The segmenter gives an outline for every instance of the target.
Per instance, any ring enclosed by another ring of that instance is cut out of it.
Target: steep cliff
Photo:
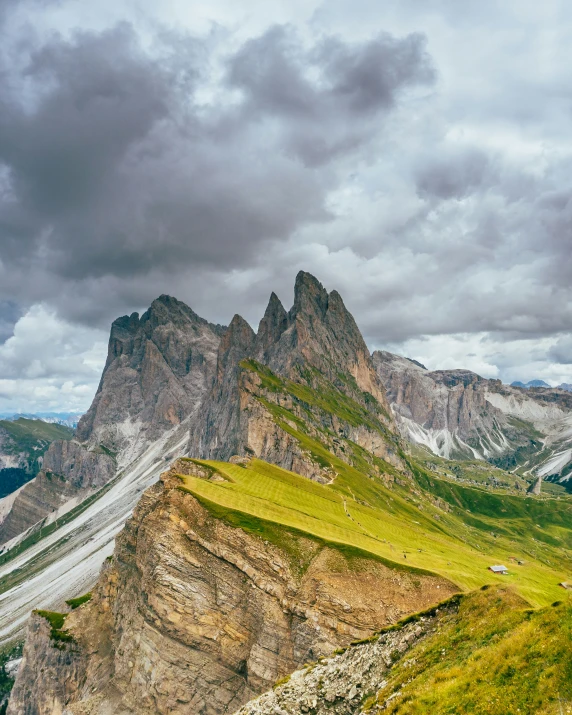
[[[373,468],[376,457],[401,470],[407,469],[400,456],[399,439],[383,386],[375,370],[368,350],[356,324],[337,292],[328,293],[318,281],[308,273],[300,272],[296,278],[294,303],[288,314],[273,293],[256,335],[240,316],[235,316],[219,345],[216,376],[213,390],[205,399],[195,430],[190,436],[188,452],[195,456],[227,460],[234,454],[255,456],[321,481],[331,479],[332,472],[317,453],[324,447],[349,464],[368,461]]]
[[[566,478],[570,472],[572,456],[572,400],[569,392],[556,388],[523,388],[504,385],[498,380],[486,379],[468,370],[429,371],[417,362],[383,351],[375,351],[372,357],[377,372],[385,387],[398,423],[404,436],[414,442],[424,444],[437,454],[451,459],[485,459],[506,469],[519,469],[524,474]]]
[[[465,713],[504,715],[508,713],[557,714],[569,711],[572,688],[569,675],[572,662],[569,645],[569,634],[572,623],[572,603],[559,601],[544,609],[533,611],[510,588],[498,586],[454,598],[364,643],[354,645],[341,654],[331,656],[294,673],[287,681],[240,709],[235,715],[298,715],[305,712],[314,715],[361,715],[430,713],[434,715]]]
[[[444,618],[457,612],[460,598],[454,597],[441,605],[415,617],[400,627],[392,628],[353,645],[340,653],[335,653],[295,672],[283,683],[241,708],[235,715],[297,715],[302,712],[314,715],[358,715],[364,712],[366,703],[372,700],[372,695],[386,686],[392,670],[414,645],[431,635],[440,627]]]
[[[141,444],[155,440],[165,431],[177,425],[197,409],[210,388],[215,374],[218,344],[225,328],[211,324],[198,316],[185,304],[171,297],[163,295],[153,302],[149,310],[140,317],[137,313],[117,319],[111,328],[107,360],[98,390],[90,408],[80,421],[77,430],[77,438],[91,445],[103,445],[121,455],[121,461],[126,462],[140,450]]]
[[[280,539],[259,530],[255,521],[241,529],[183,489],[178,474],[191,471],[195,479],[221,480],[215,471],[190,462],[181,462],[145,493],[117,543],[113,560],[105,565],[91,601],[65,617],[64,642],[55,639],[37,617],[31,621],[24,656],[8,711],[12,715],[44,715],[65,710],[69,715],[114,713],[219,715],[233,712],[242,704],[306,662],[369,635],[377,629],[454,591],[456,587],[439,577],[387,566],[365,552],[347,552],[294,529],[282,529]],[[38,676],[42,668],[50,677]]]
[[[0,525],[0,544],[5,543],[48,517],[63,514],[112,479],[116,470],[115,460],[109,455],[103,452],[89,451],[75,441],[58,441],[51,444],[44,456],[42,469],[36,477],[19,491]]]

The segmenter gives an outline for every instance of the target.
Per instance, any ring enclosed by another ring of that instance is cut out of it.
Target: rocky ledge
[[[456,610],[459,598],[455,596],[447,602],[425,613],[417,615],[400,627],[392,628],[330,656],[295,672],[272,690],[252,701],[239,710],[235,715],[298,715],[303,712],[312,715],[360,715],[366,712],[372,715],[380,709],[372,696],[387,685],[387,678],[393,666],[421,639],[434,631],[442,615]]]
[[[63,641],[51,639],[49,631],[33,620],[8,711],[9,715],[46,715],[58,712],[73,715],[135,714],[214,715],[230,714],[300,666],[370,635],[384,626],[436,602],[455,591],[454,585],[438,577],[393,570],[366,555],[349,559],[336,548],[326,546],[300,533],[284,532],[283,542],[271,543],[253,531],[236,528],[182,489],[178,472],[195,468],[191,462],[180,462],[147,491],[117,541],[113,560],[106,563],[91,600],[66,616]],[[213,478],[198,468],[195,476]]]

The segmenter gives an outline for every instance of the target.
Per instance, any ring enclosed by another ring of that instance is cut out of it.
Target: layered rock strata
[[[179,465],[146,493],[117,541],[113,562],[106,564],[91,602],[68,615],[64,626],[74,642],[66,645],[67,661],[33,620],[8,712],[12,715],[46,715],[55,711],[76,715],[115,713],[149,715],[157,713],[211,715],[230,713],[306,662],[311,661],[426,606],[455,591],[453,585],[440,578],[390,569],[365,555],[349,564],[340,552],[301,535],[285,534],[284,548],[272,544],[257,535],[239,529],[214,516],[191,495],[182,490],[174,473],[186,467]],[[56,673],[55,678],[38,677],[39,668]],[[293,555],[304,550],[306,567]],[[210,478],[209,472],[198,469],[194,475]]]
[[[377,707],[371,708],[368,699],[387,684],[387,679],[392,668],[419,640],[434,632],[443,613],[454,612],[457,606],[454,601],[419,617],[413,622],[395,630],[383,633],[361,644],[357,644],[347,649],[342,653],[325,658],[301,670],[296,671],[283,683],[242,707],[235,715],[298,715],[305,712],[314,715],[360,715],[367,712],[379,712]]]

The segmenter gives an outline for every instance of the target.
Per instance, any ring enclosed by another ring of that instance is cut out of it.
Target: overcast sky
[[[212,322],[228,323],[236,311],[256,326],[272,289],[290,306],[295,275],[300,268],[314,273],[328,289],[339,289],[371,348],[381,347],[418,359],[431,368],[463,367],[504,380],[542,378],[553,384],[572,380],[572,6],[563,0],[326,0],[161,1],[137,0],[0,0],[0,411],[85,410],[92,399],[104,361],[109,324],[118,315],[144,310],[159,293],[173,294]]]

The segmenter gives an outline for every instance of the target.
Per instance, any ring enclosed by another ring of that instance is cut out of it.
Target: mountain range
[[[544,647],[543,635],[572,622],[571,609],[550,613],[572,573],[572,501],[566,492],[572,455],[572,394],[560,388],[524,390],[462,370],[429,371],[419,363],[382,351],[370,352],[338,292],[327,292],[317,279],[303,271],[296,278],[293,306],[287,311],[273,292],[256,332],[237,314],[227,327],[207,322],[174,297],[160,296],[144,314],[119,317],[111,327],[107,360],[94,401],[71,439],[53,441],[45,453],[37,477],[0,503],[0,636],[6,644],[18,639],[32,609],[24,652],[7,710],[12,715],[55,712],[82,715],[174,713],[362,713],[397,707],[407,680],[412,702],[423,702],[423,677],[442,678],[444,670],[416,665],[408,681],[405,662],[430,663],[433,649],[443,650],[443,633],[465,632],[467,647],[481,652],[487,663],[502,662],[498,638],[492,640],[481,613],[497,608],[503,615],[505,645],[527,625],[522,609],[534,607],[537,648]],[[519,692],[518,703],[529,707],[529,692],[513,675],[491,685],[506,713],[506,693]],[[450,695],[449,712],[463,712],[468,674],[445,658],[442,667],[457,668],[458,694]],[[550,671],[551,688],[566,688],[566,666]],[[510,590],[487,567],[508,562]],[[532,684],[547,675],[535,662],[527,670]]]

